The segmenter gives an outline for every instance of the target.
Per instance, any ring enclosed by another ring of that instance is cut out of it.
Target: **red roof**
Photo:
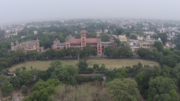
[[[97,38],[87,38],[86,41],[86,43],[97,43]]]
[[[81,43],[81,39],[79,38],[75,39],[71,39],[71,43]]]
[[[97,43],[97,38],[86,38],[86,43]],[[71,39],[71,43],[76,43],[74,44],[81,43],[81,39],[79,38],[75,39]]]

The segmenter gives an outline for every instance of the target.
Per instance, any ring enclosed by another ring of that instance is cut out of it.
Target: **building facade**
[[[72,49],[70,50],[73,50],[77,48],[79,48],[83,50],[86,45],[90,45],[91,47],[91,49],[96,49],[97,51],[97,55],[99,56],[103,55],[105,47],[109,46],[116,47],[116,44],[114,43],[114,39],[112,36],[109,41],[110,42],[103,42],[102,43],[101,38],[99,34],[97,34],[96,38],[87,38],[86,36],[86,32],[83,28],[80,33],[81,35],[81,37],[79,38],[75,38],[71,36],[71,34],[66,38],[66,42],[62,43],[60,43],[60,41],[56,38],[53,42],[52,49],[57,50],[65,49],[70,48]]]
[[[162,42],[160,38],[157,39],[159,40],[157,40],[150,38],[150,35],[147,35],[146,38],[142,37],[138,37],[138,40],[132,40],[134,39],[130,40],[129,39],[129,44],[132,51],[135,51],[139,49],[140,48],[152,49],[155,41],[161,41]]]
[[[16,40],[16,44],[15,46],[13,42],[11,42],[11,50],[15,50],[22,49],[26,55],[27,51],[36,50],[38,52],[44,52],[44,47],[40,47],[39,44],[39,40],[37,39],[38,40],[25,41],[27,42],[20,43],[17,41]]]
[[[118,37],[121,42],[127,42],[128,41],[126,36],[124,35],[119,35]]]

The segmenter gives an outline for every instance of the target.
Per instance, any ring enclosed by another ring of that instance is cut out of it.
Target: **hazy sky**
[[[180,20],[180,0],[0,0],[0,24],[9,23],[13,23],[23,21],[54,20],[60,19],[64,19],[89,18],[144,18],[159,19],[163,19]]]

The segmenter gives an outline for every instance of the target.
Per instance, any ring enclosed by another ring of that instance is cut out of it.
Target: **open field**
[[[89,59],[87,62],[89,67],[93,67],[93,64],[98,64],[100,65],[105,64],[107,68],[119,68],[125,66],[131,66],[137,64],[139,63],[137,62],[141,62],[144,65],[151,65],[149,66],[160,65],[157,62],[145,60],[139,59]],[[48,60],[46,61],[28,61],[23,63],[17,64],[9,68],[10,71],[14,71],[16,68],[25,66],[28,69],[30,69],[31,65],[34,69],[35,68],[42,70],[46,70],[49,67],[51,62],[56,60]],[[72,65],[77,66],[78,61],[76,60],[59,60],[61,61],[63,65]]]

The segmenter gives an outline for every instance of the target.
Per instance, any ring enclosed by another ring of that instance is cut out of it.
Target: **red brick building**
[[[86,32],[83,28],[80,33],[81,34],[81,38],[75,38],[71,36],[71,34],[66,38],[66,42],[64,43],[60,43],[60,41],[56,38],[53,42],[52,49],[58,50],[70,48],[73,50],[76,48],[85,49],[83,48],[87,45],[90,45],[92,49],[93,48],[97,50],[97,55],[99,56],[103,55],[105,47],[109,46],[116,47],[116,43],[115,45],[114,40],[112,36],[109,41],[110,42],[102,42],[101,39],[100,35],[98,33],[96,38],[86,38]]]

